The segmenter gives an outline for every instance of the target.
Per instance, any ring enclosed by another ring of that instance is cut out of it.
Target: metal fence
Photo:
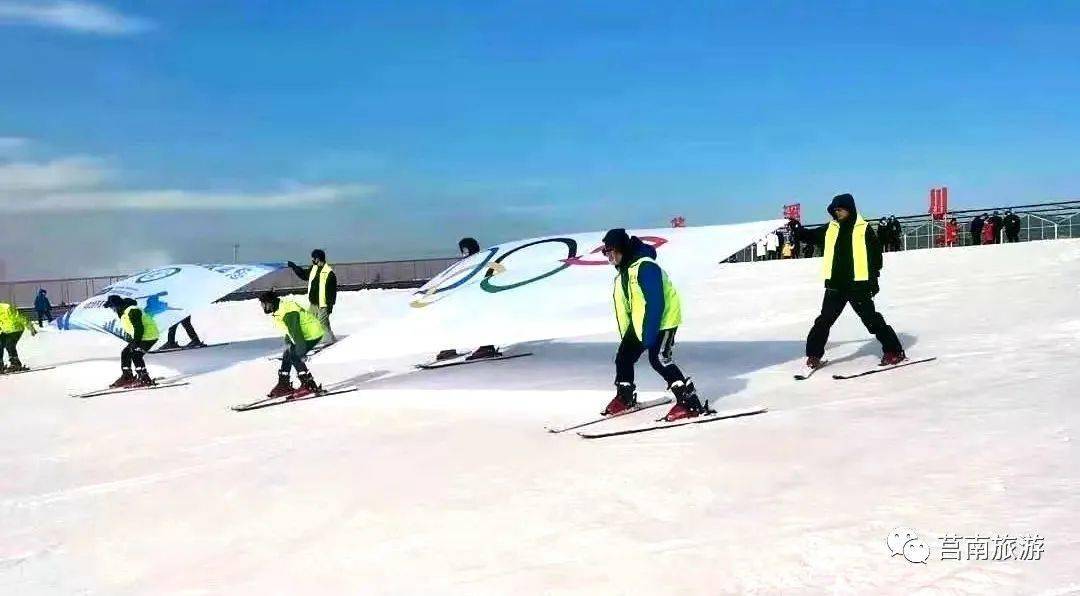
[[[984,213],[992,215],[997,211],[1002,218],[1008,209],[1020,217],[1021,223],[1019,242],[1059,239],[1080,238],[1080,201],[1064,201],[1050,203],[962,210],[950,213],[949,218],[955,218],[959,226],[957,246],[967,246],[975,243],[970,232],[970,224],[974,218]],[[946,220],[934,220],[927,214],[896,217],[901,225],[901,250],[927,249],[943,246]],[[756,260],[754,245],[750,245],[727,258],[725,262],[747,262]],[[1005,242],[1005,234],[999,230],[998,242]],[[821,257],[821,249],[815,249],[809,255]],[[876,220],[870,220],[871,224],[876,227]],[[807,256],[800,253],[799,257]]]
[[[455,262],[457,258],[341,263],[332,264],[337,276],[339,287],[345,290],[368,288],[413,287],[421,285]],[[60,309],[77,304],[88,298],[97,294],[110,285],[128,277],[127,275],[79,278],[31,280],[7,282],[0,282],[0,301],[11,303],[23,308],[31,308],[39,289],[45,289],[54,307]],[[267,289],[274,289],[282,291],[304,291],[307,282],[299,279],[289,268],[265,276],[229,297],[242,298]]]

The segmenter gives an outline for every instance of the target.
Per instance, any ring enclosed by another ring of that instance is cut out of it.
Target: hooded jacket
[[[657,341],[666,306],[662,269],[654,262],[646,262],[641,264],[638,270],[638,283],[645,298],[645,314],[641,341],[644,346],[650,347]],[[629,268],[640,259],[645,258],[655,259],[657,255],[656,249],[634,236],[630,240],[629,250],[618,268],[618,283],[622,284],[623,295],[629,295]]]
[[[837,208],[846,208],[851,214],[845,221],[838,221],[840,227],[834,251],[831,277],[825,280],[825,287],[834,290],[870,289],[875,285],[883,267],[882,246],[873,228],[868,223],[865,235],[865,239],[870,277],[869,281],[855,281],[855,266],[852,245],[853,230],[858,217],[858,211],[853,197],[847,193],[834,198],[828,209],[829,214],[836,220],[835,212]],[[824,249],[829,225],[825,225],[814,229],[796,228],[797,237],[803,242],[811,243]]]
[[[36,297],[34,302],[35,310],[42,313],[47,312],[51,310],[51,305],[46,295],[47,294],[40,290]]]

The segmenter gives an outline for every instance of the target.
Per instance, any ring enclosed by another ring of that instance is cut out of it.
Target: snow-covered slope
[[[21,344],[29,364],[66,363],[50,371],[0,379],[0,594],[530,593],[646,594],[971,592],[1064,594],[1080,589],[1080,459],[1073,441],[1080,429],[1078,350],[1080,346],[1080,241],[888,254],[879,306],[904,339],[911,357],[937,355],[938,362],[852,381],[834,382],[825,372],[806,382],[791,381],[822,295],[816,260],[718,266],[695,280],[680,280],[687,315],[675,356],[722,409],[767,403],[773,410],[762,416],[592,442],[543,432],[544,426],[591,418],[609,399],[615,338],[608,334],[523,345],[534,357],[426,372],[410,369],[419,356],[339,362],[317,355],[311,367],[321,382],[364,381],[364,391],[236,414],[227,406],[259,396],[274,382],[275,363],[265,358],[280,347],[268,320],[253,302],[221,304],[195,318],[207,341],[233,341],[230,346],[149,358],[155,372],[195,374],[188,387],[78,401],[66,393],[98,387],[116,377],[118,342],[103,336],[47,332]],[[941,536],[1022,536],[1043,535],[1046,549],[1039,561],[941,561]],[[344,295],[334,315],[337,330],[379,344],[372,323],[408,301],[409,292],[358,292]],[[831,372],[853,372],[873,365],[878,349],[849,310],[837,325],[830,344]],[[932,549],[927,565],[890,556],[885,538],[894,527],[912,527]],[[660,382],[643,362],[638,377],[645,396],[659,394]],[[650,414],[606,423],[612,428],[639,424]]]

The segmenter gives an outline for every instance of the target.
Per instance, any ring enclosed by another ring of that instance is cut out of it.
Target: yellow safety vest
[[[156,341],[159,337],[159,331],[153,318],[144,310],[140,310],[143,330],[142,341]],[[131,317],[131,310],[138,306],[128,306],[122,313],[120,317],[121,326],[128,336],[134,338],[134,326]]]
[[[278,308],[272,316],[275,323],[287,339],[292,340],[288,333],[288,328],[283,320],[287,314],[295,312],[299,314],[300,328],[304,340],[308,342],[312,342],[322,338],[324,331],[322,325],[319,320],[308,312],[297,303],[290,300],[280,300]]]
[[[866,240],[868,225],[861,215],[856,217],[856,221],[853,227],[851,245],[853,254],[852,259],[854,266],[854,281],[869,281],[870,277],[869,262]],[[835,250],[840,230],[840,223],[833,219],[828,225],[825,241],[823,264],[823,273],[824,279],[828,280],[832,278],[832,272]]]
[[[317,267],[313,265],[309,273],[309,277],[308,296],[310,297],[312,289],[317,279],[319,283],[318,304],[314,305],[324,308],[327,306],[326,300],[327,290],[327,284],[329,275],[333,270],[331,266],[327,263],[320,268],[318,276],[316,276],[316,271]]]
[[[621,281],[622,272],[616,275],[615,280],[613,297],[620,338],[624,336],[631,325],[637,338],[642,341],[646,306],[645,296],[638,282],[638,272],[641,265],[646,262],[655,263],[652,258],[642,257],[635,262],[624,272],[628,277],[627,285],[629,296],[624,293]],[[661,330],[673,329],[681,324],[681,302],[677,291],[669,279],[666,273],[662,271],[663,287],[665,306],[661,321]]]
[[[26,317],[18,308],[11,304],[5,303],[0,303],[0,333],[16,333],[25,330],[31,323]]]

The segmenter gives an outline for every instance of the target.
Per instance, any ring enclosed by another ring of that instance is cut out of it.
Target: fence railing
[[[406,287],[418,287],[454,263],[458,258],[442,258],[414,260],[367,262],[333,263],[340,288],[346,290],[368,288]],[[11,303],[21,308],[31,308],[39,289],[45,289],[54,307],[61,308],[77,304],[88,298],[97,294],[109,286],[128,277],[127,275],[79,278],[31,280],[0,282],[0,301]],[[267,289],[273,289],[289,292],[302,291],[306,286],[306,282],[299,279],[290,269],[284,269],[268,275],[246,286],[230,297],[246,297]]]
[[[949,219],[956,218],[959,228],[956,246],[965,246],[977,244],[970,231],[970,224],[978,215],[998,213],[1002,216],[1009,209],[1021,219],[1021,225],[1018,242],[1042,240],[1080,238],[1080,200],[1048,203],[962,210],[949,213]],[[901,250],[927,249],[943,246],[946,220],[935,220],[926,214],[898,216],[901,227]],[[754,245],[750,245],[728,258],[726,262],[746,262],[756,260]],[[821,256],[821,250],[813,250],[808,254],[798,254],[800,258],[807,256]],[[1004,232],[999,230],[995,241],[1006,242]],[[868,220],[876,228],[878,220]]]

